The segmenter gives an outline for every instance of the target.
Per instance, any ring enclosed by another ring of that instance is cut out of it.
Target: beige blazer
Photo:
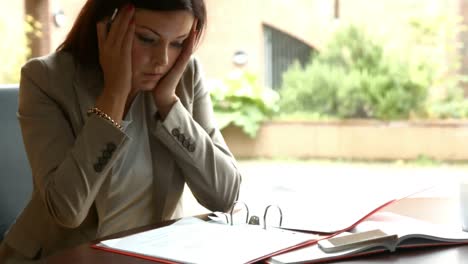
[[[75,65],[72,56],[65,52],[58,52],[48,56],[31,60],[22,68],[20,85],[18,114],[26,150],[32,170],[34,185],[32,197],[26,207],[6,234],[5,243],[28,259],[43,258],[61,249],[76,245],[96,238],[98,218],[95,205],[96,194],[106,191],[106,178],[111,175],[114,163],[121,153],[125,152],[132,140],[109,122],[94,115],[87,116],[86,111],[93,106],[102,88],[102,75],[97,68]],[[156,204],[155,211],[159,221],[177,217],[177,210],[185,182],[200,204],[213,211],[227,211],[238,197],[241,178],[234,159],[215,124],[209,92],[204,86],[197,61],[192,58],[176,89],[179,100],[173,107],[163,122],[156,118],[156,109],[150,93],[144,94],[149,114],[148,126],[154,171],[154,192]]]

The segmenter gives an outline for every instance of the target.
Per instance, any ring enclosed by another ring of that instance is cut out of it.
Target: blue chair
[[[3,239],[6,231],[26,205],[32,193],[32,178],[30,168],[25,151],[20,128],[16,113],[18,108],[18,85],[9,85],[7,86],[0,86],[0,243]]]

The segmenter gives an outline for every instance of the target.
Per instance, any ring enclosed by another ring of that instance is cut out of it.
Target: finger
[[[122,46],[122,42],[125,35],[128,30],[128,27],[132,18],[134,13],[134,9],[133,5],[129,4],[121,9],[116,18],[111,29],[110,37],[112,42],[115,45],[120,48]]]
[[[196,29],[198,24],[198,20],[195,20],[192,26],[191,31],[188,38],[186,39],[183,51],[182,52],[177,59],[171,70],[168,75],[169,75],[168,78],[175,79],[173,80],[180,78],[185,69],[186,68],[191,56],[193,53],[195,42],[197,38],[198,32]]]
[[[119,9],[118,10],[117,14],[115,17],[113,21],[109,21],[109,26],[108,39],[110,43],[114,44],[119,33],[119,29],[120,29],[122,21],[122,18],[127,8],[123,7]]]
[[[118,8],[115,8],[112,14],[108,19],[107,23],[106,24],[107,32],[111,31],[110,30],[111,25],[115,18],[118,12]]]
[[[109,17],[107,23],[107,39],[110,43],[114,43],[117,33],[119,25],[119,22],[121,18],[122,14],[122,9],[117,9],[117,13],[112,21],[112,17]]]
[[[180,54],[176,62],[172,68],[170,72],[170,75],[174,78],[178,78],[181,76],[185,69],[190,59],[191,55],[191,53],[189,52],[185,52],[181,54]]]
[[[107,27],[105,22],[101,21],[96,24],[97,35],[98,43],[98,48],[100,52],[104,50],[104,45],[107,33],[106,30]]]
[[[126,35],[129,30],[130,26],[134,21],[134,8],[131,4],[126,7],[125,13],[122,20],[120,28],[120,31],[116,39],[116,45],[120,45],[121,49],[124,45],[123,41]]]
[[[196,27],[197,29],[197,21],[199,20],[195,20],[193,24],[190,32],[188,37],[184,42],[184,48],[182,52],[179,57],[180,58],[183,60],[189,58],[193,52],[194,48],[197,38],[197,32]]]
[[[190,37],[189,35],[188,47],[191,54],[194,52],[195,46],[198,43],[199,39],[198,23],[199,23],[198,19],[195,19],[192,27]]]
[[[198,32],[198,28],[199,20],[197,19],[195,19],[191,29],[191,33],[190,31],[191,36],[196,37]]]
[[[199,40],[200,39],[199,32],[197,31],[195,31],[193,37],[193,38],[194,39],[190,40],[189,44],[188,44],[190,49],[190,53],[193,54],[198,46]]]
[[[135,29],[135,25],[134,20],[132,20],[129,25],[126,33],[123,40],[122,47],[124,54],[128,55],[130,58],[132,49]]]

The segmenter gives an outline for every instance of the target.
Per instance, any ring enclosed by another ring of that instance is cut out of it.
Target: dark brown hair
[[[65,51],[70,52],[79,64],[89,65],[90,64],[98,65],[98,59],[99,53],[98,49],[96,23],[105,18],[111,16],[115,8],[121,8],[129,3],[133,4],[135,8],[139,8],[160,11],[174,11],[181,10],[188,11],[193,14],[198,21],[197,29],[202,36],[207,24],[206,6],[204,0],[88,0],[83,7],[78,16],[72,28],[63,43],[57,49],[57,51]]]

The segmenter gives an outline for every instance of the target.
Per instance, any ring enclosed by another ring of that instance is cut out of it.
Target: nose
[[[164,66],[168,65],[169,61],[168,55],[168,46],[166,45],[157,45],[154,49],[153,53],[153,57],[152,59],[153,65],[158,66]]]

